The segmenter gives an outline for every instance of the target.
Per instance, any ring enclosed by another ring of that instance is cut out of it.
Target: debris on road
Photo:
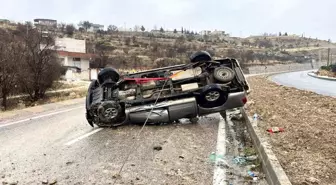
[[[257,121],[259,117],[258,114],[255,113],[253,116],[253,120],[256,121]]]
[[[50,182],[48,180],[44,180],[43,179],[42,184],[48,184]]]
[[[157,151],[158,151],[162,150],[162,146],[154,146],[153,149]]]
[[[305,180],[311,183],[318,184],[320,183],[320,179],[319,181],[318,179],[313,177],[310,177]]]
[[[246,160],[245,157],[238,156],[234,158],[233,161],[235,164],[240,164],[241,165],[246,164]]]
[[[52,180],[49,184],[50,185],[55,185],[57,183],[57,179]]]
[[[210,161],[213,163],[218,159],[224,159],[224,156],[222,155],[216,155],[215,151],[214,153],[213,151],[209,157]]]
[[[68,161],[67,160],[66,165],[70,165],[74,163],[73,161]]]
[[[111,177],[114,179],[121,179],[121,178],[120,174],[116,174]]]
[[[279,127],[273,127],[266,130],[266,131],[270,133],[275,133],[284,132],[284,129]]]
[[[258,156],[256,155],[251,155],[253,156],[248,156],[244,158],[248,161],[253,161],[257,160]]]

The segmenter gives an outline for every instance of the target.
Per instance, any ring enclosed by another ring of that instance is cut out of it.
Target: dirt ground
[[[336,184],[336,99],[331,97],[322,96],[315,93],[282,86],[272,82],[265,77],[250,77],[249,82],[252,89],[247,106],[247,111],[251,116],[255,113],[259,114],[261,118],[258,126],[262,129],[269,139],[273,147],[272,149],[276,154],[280,162],[293,185],[304,184]],[[273,134],[267,134],[266,129],[276,126],[285,128],[285,132]]]

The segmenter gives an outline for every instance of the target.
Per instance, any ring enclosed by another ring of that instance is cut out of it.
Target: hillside
[[[239,59],[243,67],[249,65],[260,65],[280,63],[299,62],[310,62],[312,58],[318,60],[321,52],[321,60],[327,60],[327,49],[331,47],[331,59],[336,51],[336,44],[327,41],[297,36],[252,36],[247,38],[231,37],[227,35],[214,35],[186,34],[166,32],[133,32],[105,31],[99,30],[95,33],[76,30],[58,29],[54,30],[59,37],[69,37],[79,39],[85,39],[87,42],[87,52],[94,53],[99,57],[92,63],[92,67],[102,67],[109,65],[120,68],[145,68],[158,67],[187,62],[189,54],[197,50],[206,50],[215,57],[233,57]],[[15,29],[12,24],[10,29]]]
[[[274,37],[251,37],[247,38],[227,37],[222,38],[197,35],[166,36],[165,34],[157,35],[145,32],[145,33],[140,32],[126,33],[119,32],[110,34],[98,34],[78,33],[73,37],[82,39],[86,37],[90,46],[87,52],[92,52],[98,43],[103,43],[109,47],[108,52],[109,62],[118,67],[117,60],[122,61],[120,66],[136,67],[149,67],[154,66],[158,67],[170,64],[180,63],[187,61],[187,57],[194,51],[199,50],[206,50],[216,57],[231,57],[238,58],[243,65],[259,65],[279,63],[298,62],[309,62],[313,58],[319,60],[319,50],[322,54],[322,60],[326,60],[327,48],[336,48],[336,45],[327,41],[305,38],[288,36]],[[163,58],[171,58],[169,60]]]

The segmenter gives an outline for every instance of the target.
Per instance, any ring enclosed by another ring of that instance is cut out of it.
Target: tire
[[[122,124],[119,122],[122,115],[122,109],[119,103],[111,101],[109,101],[101,104],[98,108],[98,112],[99,122],[97,125],[101,127],[110,126],[118,126]]]
[[[118,82],[120,78],[120,74],[115,69],[111,68],[104,68],[103,70],[99,72],[98,76],[98,80],[99,84],[103,84],[104,82],[108,80],[114,82],[114,83]]]
[[[190,56],[190,62],[193,63],[199,62],[202,61],[210,61],[212,60],[211,56],[208,52],[204,51],[200,51],[196,52]]]
[[[216,69],[215,67],[214,74],[213,72],[214,77],[217,81],[225,83],[229,82],[233,80],[235,76],[235,74],[233,70],[227,67],[217,67]]]
[[[199,105],[200,106],[204,108],[209,108],[218,107],[224,104],[227,100],[228,94],[222,90],[216,85],[210,85],[206,87],[205,87],[197,98],[197,102]]]

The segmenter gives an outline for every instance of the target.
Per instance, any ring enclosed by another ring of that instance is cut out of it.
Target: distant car
[[[92,126],[96,125],[101,127],[112,126],[117,126],[129,123],[168,123],[176,121],[182,118],[188,118],[192,121],[197,119],[197,117],[217,112],[222,112],[226,110],[244,106],[247,100],[247,91],[249,91],[249,86],[246,80],[237,59],[227,58],[213,60],[208,52],[200,51],[191,55],[189,64],[177,65],[129,74],[122,76],[114,68],[104,68],[98,75],[97,80],[93,80],[89,87],[86,99],[86,116],[88,123]]]

